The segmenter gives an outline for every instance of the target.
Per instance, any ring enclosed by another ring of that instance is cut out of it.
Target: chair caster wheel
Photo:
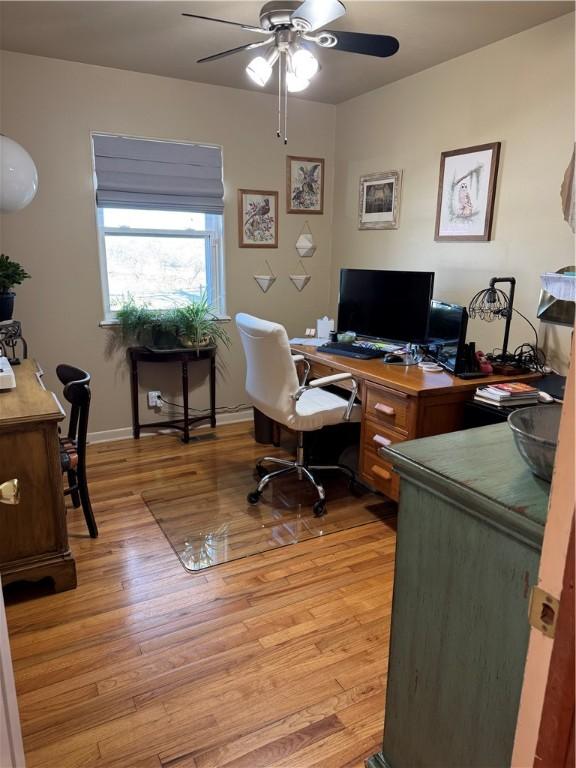
[[[319,517],[323,516],[326,511],[326,502],[322,500],[319,500],[313,504],[313,512],[314,516]]]
[[[261,494],[261,493],[256,490],[247,494],[247,500],[249,504],[253,505],[257,504],[260,498]]]

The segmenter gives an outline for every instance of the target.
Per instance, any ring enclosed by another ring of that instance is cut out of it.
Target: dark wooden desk
[[[20,580],[34,581],[50,577],[57,592],[76,587],[75,562],[69,550],[58,436],[58,425],[66,416],[55,396],[44,388],[40,379],[41,373],[33,360],[25,360],[13,368],[16,380],[16,389],[0,391],[0,482],[14,478],[19,479],[21,498],[19,506],[0,505],[0,570],[3,585]]]
[[[310,378],[316,378],[344,371],[351,373],[359,384],[359,397],[362,402],[362,421],[359,466],[360,480],[397,501],[399,493],[399,480],[390,463],[378,455],[378,449],[411,439],[450,432],[461,429],[464,424],[464,404],[472,399],[477,386],[513,380],[532,380],[540,377],[537,373],[512,376],[494,376],[464,381],[445,372],[425,372],[416,365],[410,366],[387,364],[381,359],[359,360],[317,352],[315,347],[293,345],[292,349],[305,356],[311,366]]]
[[[128,351],[131,369],[131,389],[133,437],[139,440],[141,428],[154,428],[169,427],[183,431],[183,442],[188,443],[190,439],[190,426],[201,421],[210,420],[211,427],[216,427],[216,402],[215,397],[216,375],[216,346],[164,350],[145,347],[130,347]],[[160,422],[140,423],[139,418],[139,405],[138,401],[139,385],[138,362],[157,363],[170,363],[177,362],[181,364],[183,408],[183,419],[174,419]],[[205,415],[189,417],[189,398],[188,365],[201,360],[210,360],[210,413]]]

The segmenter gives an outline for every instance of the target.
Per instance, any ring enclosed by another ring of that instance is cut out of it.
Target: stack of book
[[[499,407],[515,407],[534,404],[538,403],[539,389],[523,382],[509,382],[507,383],[500,383],[478,388],[473,399],[478,402],[487,403]]]

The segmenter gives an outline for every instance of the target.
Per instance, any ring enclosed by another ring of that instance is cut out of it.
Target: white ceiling
[[[255,89],[243,69],[254,53],[246,52],[209,63],[196,64],[196,59],[258,39],[258,35],[230,26],[180,17],[183,11],[218,17],[256,25],[262,3],[249,0],[188,2],[176,0],[63,1],[0,2],[1,47],[8,50],[238,88]],[[575,2],[490,0],[414,1],[346,0],[347,14],[329,27],[351,31],[390,34],[400,39],[400,52],[388,60],[329,50],[317,50],[322,70],[302,97],[329,103],[338,103],[575,10]],[[266,90],[275,91],[272,82]]]

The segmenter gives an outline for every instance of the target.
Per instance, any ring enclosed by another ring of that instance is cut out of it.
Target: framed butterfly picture
[[[324,196],[324,158],[310,158],[291,156],[287,156],[287,188],[286,193],[287,213],[318,214],[323,214]]]

